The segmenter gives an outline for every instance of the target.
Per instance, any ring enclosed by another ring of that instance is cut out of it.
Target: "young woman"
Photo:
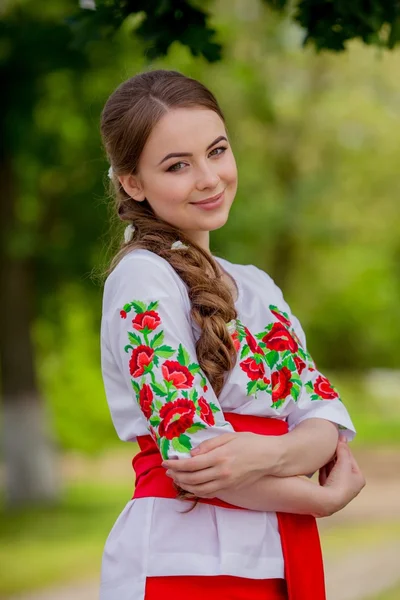
[[[139,442],[140,451],[133,460],[136,477],[135,494],[118,519],[106,543],[102,569],[101,600],[155,600],[177,596],[190,600],[201,598],[224,600],[321,600],[325,598],[322,561],[314,517],[329,515],[343,507],[360,492],[365,482],[345,442],[354,436],[354,426],[335,389],[316,367],[307,350],[304,333],[270,276],[254,266],[234,264],[211,254],[208,234],[226,224],[236,191],[238,173],[221,111],[212,93],[199,82],[172,71],[154,71],[138,75],[122,84],[108,99],[102,115],[101,126],[119,218],[128,224],[122,248],[113,261],[104,291],[102,330],[102,373],[113,422],[120,439]],[[300,476],[320,470],[320,485]]]

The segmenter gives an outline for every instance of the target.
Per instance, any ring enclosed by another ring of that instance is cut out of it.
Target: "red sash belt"
[[[285,566],[285,575],[288,591],[289,600],[326,600],[323,565],[319,537],[315,519],[311,516],[286,513],[277,513],[278,522]],[[165,470],[161,465],[162,460],[158,449],[151,436],[139,436],[137,440],[141,451],[134,458],[132,463],[136,476],[136,486],[133,498],[151,497],[176,498],[177,494],[172,479],[165,475]],[[230,413],[224,413],[225,419],[230,422],[234,430],[240,432],[246,431],[264,435],[282,435],[288,432],[287,423],[281,420]],[[216,498],[212,499],[202,499],[199,501],[222,507],[238,509],[239,508]]]

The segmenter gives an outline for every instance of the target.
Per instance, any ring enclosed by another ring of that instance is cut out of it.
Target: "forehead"
[[[171,152],[188,152],[193,153],[200,151],[204,151],[210,143],[219,136],[226,134],[224,123],[218,114],[212,110],[199,108],[180,108],[171,110],[164,114],[152,131],[143,150],[142,158],[150,157],[150,153],[155,159],[160,158]]]

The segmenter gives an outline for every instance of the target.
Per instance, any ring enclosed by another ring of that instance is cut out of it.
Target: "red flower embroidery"
[[[288,396],[293,385],[291,381],[291,371],[287,367],[283,367],[280,371],[274,371],[272,374],[272,401],[273,403]]]
[[[158,430],[160,436],[170,440],[181,435],[192,425],[195,412],[195,404],[190,400],[182,398],[164,405],[160,410],[159,415],[162,420]]]
[[[212,426],[215,424],[215,421],[213,413],[210,406],[207,401],[204,397],[199,397],[198,402],[200,409],[200,417],[207,425]]]
[[[144,384],[140,391],[139,396],[139,401],[140,407],[147,420],[151,417],[152,413],[153,392],[148,384]]]
[[[273,315],[282,323],[287,327],[291,327],[292,326],[290,320],[286,318],[286,317],[276,310],[272,309],[270,309]]]
[[[206,385],[204,385],[203,390],[205,392],[207,392],[208,388],[208,386]]]
[[[231,336],[234,346],[236,352],[238,352],[240,348],[241,344],[238,338],[238,331],[235,331]]]
[[[127,317],[127,312],[125,310],[121,310],[120,312],[120,316],[122,319],[126,319]]]
[[[263,351],[257,343],[256,339],[254,337],[249,330],[245,327],[246,337],[246,341],[252,353],[256,353],[261,355],[265,355]]]
[[[265,375],[265,371],[263,363],[257,364],[254,358],[249,357],[240,363],[240,366],[244,372],[248,375],[249,379],[254,381],[259,379],[263,379]]]
[[[316,380],[314,384],[314,392],[323,398],[328,400],[337,398],[338,396],[337,392],[333,388],[329,380],[325,376],[320,375]]]
[[[152,310],[141,313],[138,313],[132,322],[133,326],[136,330],[141,331],[145,328],[152,331],[156,329],[161,323],[161,320],[157,312]]]
[[[165,380],[170,381],[174,384],[175,388],[180,389],[189,389],[192,387],[194,378],[186,366],[180,364],[179,362],[170,360],[166,360],[162,366],[162,372]]]
[[[263,337],[262,340],[267,346],[270,350],[274,350],[279,352],[288,350],[295,353],[298,349],[298,345],[292,336],[283,324],[275,322],[270,332]]]
[[[306,367],[306,363],[298,356],[295,356],[294,359],[295,365],[300,376],[301,374]]]
[[[135,348],[132,353],[129,363],[130,374],[134,377],[138,377],[144,374],[144,367],[148,366],[152,362],[154,354],[154,350],[149,347],[144,345],[140,345]]]

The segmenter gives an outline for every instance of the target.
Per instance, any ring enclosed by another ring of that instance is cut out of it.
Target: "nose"
[[[211,165],[206,164],[199,167],[198,174],[196,184],[196,188],[200,191],[207,189],[215,189],[220,181],[220,178],[217,172],[213,169]]]

